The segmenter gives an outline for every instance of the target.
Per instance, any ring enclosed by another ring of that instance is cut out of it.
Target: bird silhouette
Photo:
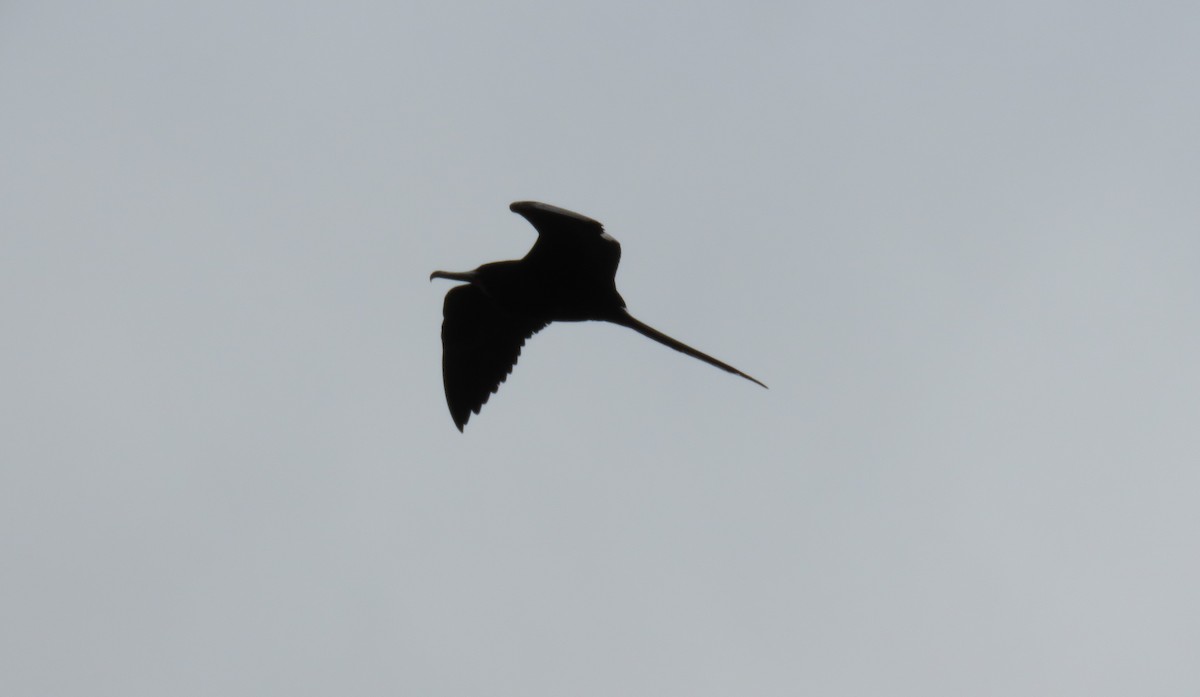
[[[532,201],[511,203],[510,210],[524,216],[537,230],[538,239],[523,259],[487,263],[469,272],[435,271],[429,276],[467,282],[448,291],[444,300],[442,333],[444,389],[451,416],[461,433],[472,412],[477,414],[510,373],[526,340],[553,321],[606,321],[630,328],[669,347],[765,387],[764,383],[631,317],[614,283],[620,256],[620,244],[604,231],[600,222],[563,208]]]

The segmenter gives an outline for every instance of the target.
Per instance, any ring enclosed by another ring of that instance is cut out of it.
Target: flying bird
[[[469,272],[434,271],[430,277],[467,282],[447,292],[443,309],[443,379],[446,398],[454,424],[462,431],[472,412],[478,414],[491,395],[497,391],[515,365],[525,341],[553,321],[606,321],[630,328],[669,347],[751,381],[765,388],[765,384],[733,367],[664,334],[629,315],[614,282],[620,258],[620,244],[605,232],[600,222],[563,208],[532,201],[511,203],[510,210],[526,218],[536,228],[538,239],[523,259],[487,263]]]

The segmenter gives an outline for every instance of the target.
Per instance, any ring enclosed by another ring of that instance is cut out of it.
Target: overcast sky
[[[1150,2],[338,2],[15,2],[0,5],[0,688],[6,695],[514,695],[948,695],[1180,695],[1200,693],[1200,272],[1200,5]],[[634,316],[767,382],[768,391],[607,323],[553,325],[530,341],[508,381],[460,435],[442,397],[439,332],[445,283],[427,275],[524,255],[536,233],[506,206],[518,199],[543,200],[601,220],[624,247],[618,285]]]

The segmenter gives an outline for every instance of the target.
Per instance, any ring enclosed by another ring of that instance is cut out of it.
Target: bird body
[[[474,271],[470,282],[481,290],[501,309],[514,314],[543,318],[549,321],[580,321],[600,319],[617,308],[624,308],[625,304],[611,279],[601,284],[572,266],[564,265],[543,264],[544,269],[528,265],[523,260],[494,262],[482,265]]]
[[[627,326],[649,338],[766,387],[763,383],[632,318],[615,286],[615,274],[620,258],[620,244],[595,220],[561,208],[537,202],[525,201],[511,204],[510,209],[526,218],[539,233],[538,240],[522,260],[491,262],[467,272],[436,271],[429,277],[467,282],[447,292],[443,310],[443,378],[448,406],[456,426],[461,431],[473,411],[476,415],[514,367],[525,340],[551,322],[597,320]]]

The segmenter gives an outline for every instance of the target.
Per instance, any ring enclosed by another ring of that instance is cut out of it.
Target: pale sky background
[[[1148,2],[663,2],[16,2],[0,4],[0,692],[12,696],[514,695],[1128,696],[1200,694],[1200,78],[1200,4]],[[459,435],[441,395],[439,333],[445,282],[428,283],[428,273],[524,255],[536,234],[507,204],[535,198],[600,219],[624,247],[618,284],[635,316],[767,382],[769,392],[609,324],[556,324],[534,338],[503,389]]]

